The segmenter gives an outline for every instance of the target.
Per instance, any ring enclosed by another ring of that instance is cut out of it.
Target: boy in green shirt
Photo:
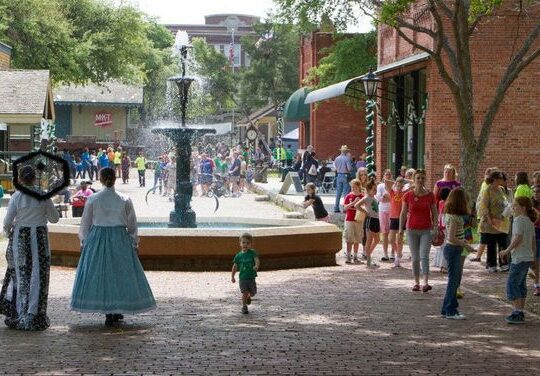
[[[251,299],[257,292],[257,288],[255,280],[259,266],[259,259],[255,250],[251,249],[252,241],[252,235],[248,233],[245,233],[240,236],[240,243],[241,249],[235,256],[233,262],[231,282],[236,283],[235,276],[237,271],[239,271],[239,285],[242,296],[242,313],[247,314],[249,313],[247,305],[251,305]]]
[[[140,187],[144,187],[145,185],[145,178],[146,162],[147,162],[143,155],[143,152],[139,152],[139,156],[136,158],[135,163],[137,167],[139,177],[139,181]]]

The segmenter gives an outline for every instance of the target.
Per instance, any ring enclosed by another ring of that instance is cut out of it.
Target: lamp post
[[[365,150],[367,155],[366,160],[366,166],[369,179],[370,178],[375,178],[374,142],[374,122],[376,107],[375,98],[379,82],[381,81],[371,68],[368,73],[361,78],[364,86],[364,91],[367,98],[366,101],[366,127],[367,133]]]

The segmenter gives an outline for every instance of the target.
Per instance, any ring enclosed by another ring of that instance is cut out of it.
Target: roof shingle
[[[41,115],[44,113],[49,85],[49,70],[0,70],[0,114],[22,114]]]

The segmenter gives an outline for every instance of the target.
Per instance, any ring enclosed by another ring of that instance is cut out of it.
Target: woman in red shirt
[[[417,169],[414,175],[414,189],[406,193],[403,197],[402,208],[400,218],[399,234],[402,235],[404,226],[406,227],[409,246],[412,258],[413,270],[415,284],[412,291],[420,291],[420,263],[422,267],[422,273],[424,277],[424,284],[421,291],[426,292],[432,289],[428,282],[429,278],[429,253],[431,248],[432,232],[437,231],[437,223],[438,216],[435,196],[425,188],[425,170]]]

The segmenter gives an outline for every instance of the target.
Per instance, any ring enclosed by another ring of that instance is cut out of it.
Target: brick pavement
[[[285,374],[324,375],[397,374],[462,375],[485,373],[492,374],[534,374],[540,365],[539,319],[531,316],[525,326],[511,327],[502,321],[509,307],[497,301],[468,291],[460,304],[468,319],[461,322],[442,319],[438,314],[444,290],[444,276],[436,273],[432,292],[425,294],[411,292],[410,263],[401,270],[393,270],[386,264],[377,270],[367,270],[364,265],[343,265],[342,255],[338,255],[339,266],[333,267],[261,272],[258,280],[259,292],[248,316],[240,314],[238,286],[230,283],[230,273],[148,272],[147,276],[157,299],[159,310],[141,315],[126,317],[126,323],[116,328],[104,328],[102,316],[69,312],[68,307],[74,272],[71,268],[52,268],[49,309],[52,325],[46,332],[30,333],[15,332],[0,326],[0,374],[191,374],[204,375],[253,374],[272,375]],[[466,273],[480,273],[476,267]],[[0,274],[6,269],[2,263]],[[504,283],[500,277],[495,283]]]

